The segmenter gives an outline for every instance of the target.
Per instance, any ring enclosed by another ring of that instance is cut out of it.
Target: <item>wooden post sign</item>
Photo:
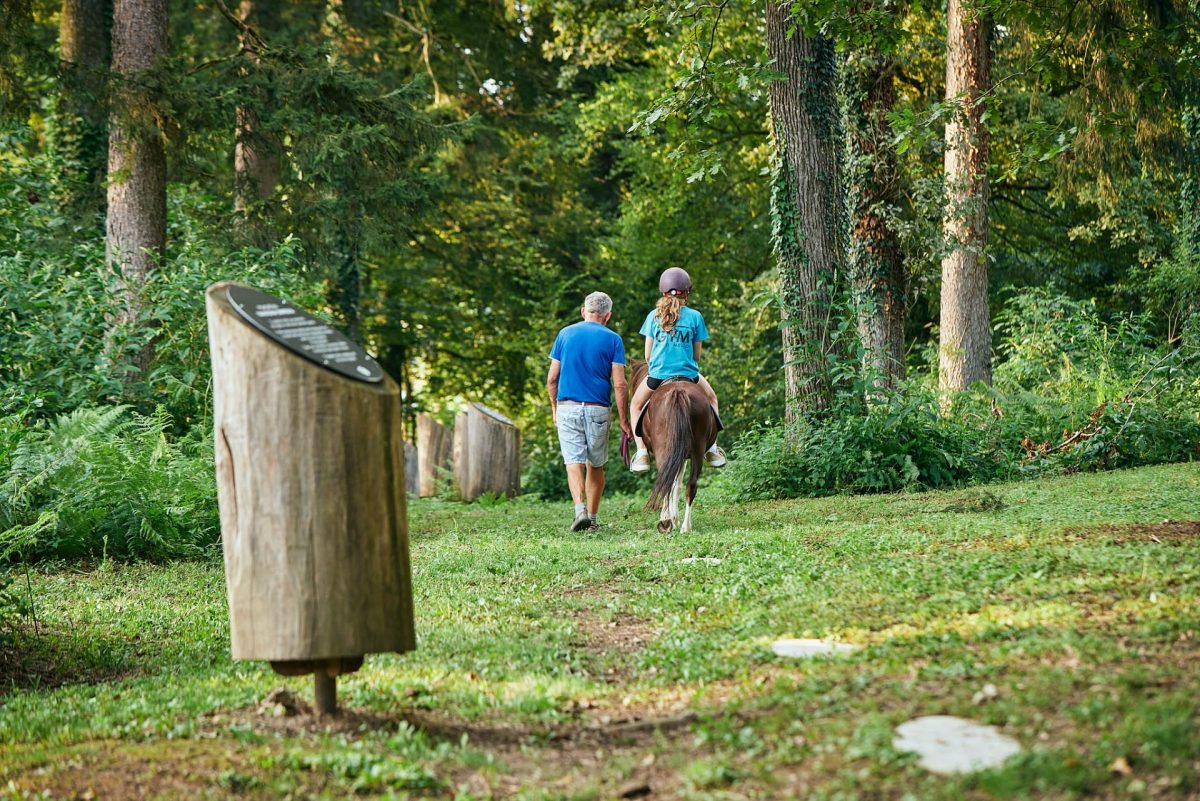
[[[287,675],[315,674],[318,713],[336,712],[335,676],[358,669],[365,653],[413,650],[415,643],[406,515],[404,456],[400,390],[371,357],[343,335],[290,303],[238,284],[218,283],[206,292],[213,375],[215,458],[234,659],[267,659],[277,672]]]
[[[512,497],[520,493],[520,432],[513,422],[498,412],[478,403],[471,403],[464,412],[459,413],[455,422],[453,453],[455,479],[464,501],[472,501],[489,492]]]

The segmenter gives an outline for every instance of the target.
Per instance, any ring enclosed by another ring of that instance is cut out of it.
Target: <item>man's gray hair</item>
[[[589,294],[585,299],[583,308],[586,312],[600,314],[607,314],[611,312],[612,308],[612,299],[604,292],[597,291]]]

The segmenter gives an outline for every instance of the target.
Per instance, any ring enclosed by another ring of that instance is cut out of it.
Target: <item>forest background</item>
[[[467,399],[494,405],[522,426],[526,490],[556,499],[566,492],[543,385],[554,332],[576,319],[583,295],[600,288],[615,298],[613,325],[633,353],[662,268],[686,267],[713,337],[701,365],[720,395],[733,462],[715,486],[738,499],[953,486],[1038,474],[1195,459],[1200,442],[1200,20],[1194,0],[795,3],[782,6],[745,2],[243,0],[240,5],[176,0],[6,0],[0,29],[0,554],[6,559],[87,554],[182,555],[208,550],[218,537],[211,464],[210,378],[201,292],[216,279],[242,280],[311,308],[364,344],[404,388],[409,424],[421,410],[448,417]],[[614,489],[639,489],[633,478],[614,470]]]

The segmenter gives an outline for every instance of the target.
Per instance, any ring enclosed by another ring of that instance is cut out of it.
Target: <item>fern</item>
[[[173,423],[162,407],[145,416],[122,406],[81,408],[27,432],[9,454],[7,474],[0,486],[0,558],[72,557],[101,554],[154,559],[198,555],[211,548],[219,536],[210,443],[195,436],[174,441],[167,435]]]

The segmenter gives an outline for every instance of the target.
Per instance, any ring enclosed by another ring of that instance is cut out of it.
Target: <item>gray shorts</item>
[[[557,430],[563,458],[565,464],[589,464],[595,467],[603,466],[608,459],[608,439],[611,411],[609,407],[601,406],[585,406],[573,404],[559,403],[557,407]]]

